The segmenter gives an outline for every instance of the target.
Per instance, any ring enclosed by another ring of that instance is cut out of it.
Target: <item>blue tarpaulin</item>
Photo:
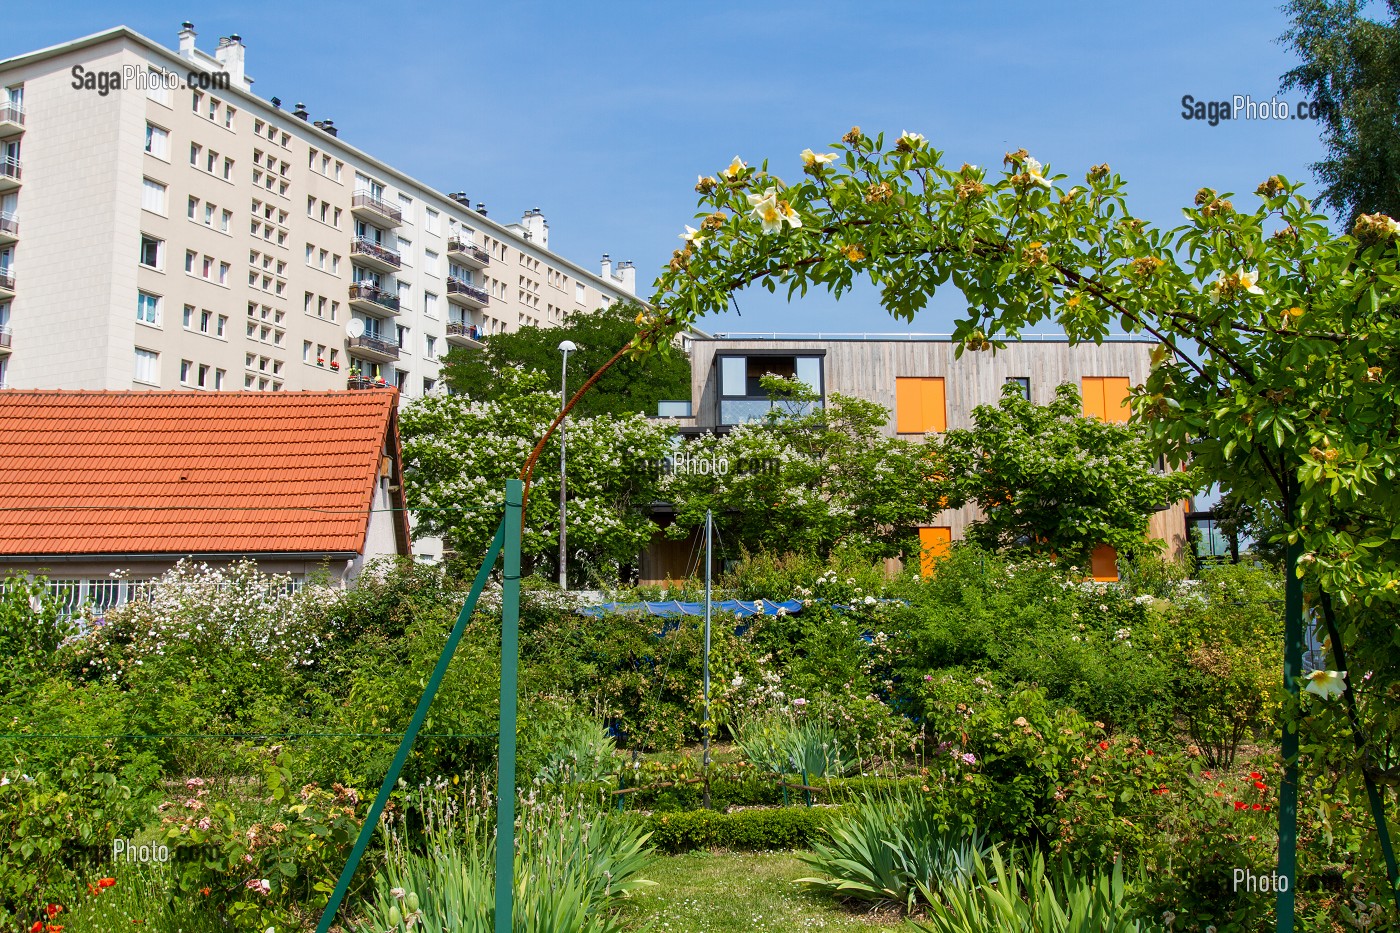
[[[596,606],[583,607],[577,610],[581,614],[597,618],[612,614],[637,613],[662,617],[673,617],[683,615],[704,616],[704,602],[661,601],[657,602],[606,603]],[[781,602],[766,600],[747,601],[728,599],[711,602],[713,614],[725,613],[745,618],[755,615],[775,615],[780,608],[789,613],[799,613],[803,607],[802,600],[792,599]]]

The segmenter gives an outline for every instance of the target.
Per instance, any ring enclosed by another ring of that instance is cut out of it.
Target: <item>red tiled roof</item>
[[[0,391],[0,555],[359,553],[364,545],[372,497],[386,438],[397,458],[396,391],[261,393],[38,391]]]

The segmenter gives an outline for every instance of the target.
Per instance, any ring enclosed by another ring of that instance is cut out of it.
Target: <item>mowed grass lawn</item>
[[[646,928],[657,933],[784,933],[795,930],[844,931],[848,933],[915,933],[916,928],[889,912],[873,914],[865,907],[845,908],[819,893],[810,893],[793,881],[815,874],[791,852],[751,853],[699,853],[658,858],[642,875],[658,884],[635,893],[622,912],[621,918],[632,929]]]

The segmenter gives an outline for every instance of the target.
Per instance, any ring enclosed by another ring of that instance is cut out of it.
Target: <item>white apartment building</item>
[[[586,311],[635,294],[635,271],[628,262],[593,273],[548,251],[548,223],[537,208],[515,223],[499,224],[460,192],[441,194],[340,139],[332,120],[312,121],[303,104],[289,110],[253,94],[240,36],[222,37],[213,55],[197,50],[193,25],[185,22],[174,51],[123,27],[0,62],[0,387],[88,389],[319,390],[395,385],[407,399],[431,392],[438,385],[440,356],[450,347],[481,347],[480,339],[521,326],[558,324],[568,312]]]

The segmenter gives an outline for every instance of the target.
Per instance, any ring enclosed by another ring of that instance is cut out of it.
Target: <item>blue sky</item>
[[[1251,197],[1257,183],[1274,172],[1311,181],[1310,165],[1323,155],[1315,124],[1305,121],[1204,124],[1181,118],[1181,98],[1272,97],[1293,60],[1276,39],[1288,25],[1276,5],[1190,2],[1172,4],[881,2],[534,3],[504,0],[446,4],[362,3],[117,4],[49,2],[12,5],[0,43],[1,58],[123,23],[170,47],[183,19],[195,22],[201,48],[212,51],[220,35],[241,34],[259,96],[306,102],[314,119],[333,118],[344,139],[443,191],[464,190],[504,223],[540,206],[551,225],[551,248],[592,270],[603,253],[637,262],[640,289],[646,292],[695,212],[694,179],[723,167],[735,154],[796,175],[800,150],[828,145],[856,123],[867,132],[921,131],[952,163],[999,164],[1003,152],[1023,146],[1053,169],[1075,175],[1104,160],[1126,177],[1135,214],[1171,226],[1202,184]],[[817,294],[793,303],[758,292],[739,296],[740,311],[704,323],[722,331],[945,332],[964,304],[950,287],[908,327],[890,318],[868,288],[839,301]]]

